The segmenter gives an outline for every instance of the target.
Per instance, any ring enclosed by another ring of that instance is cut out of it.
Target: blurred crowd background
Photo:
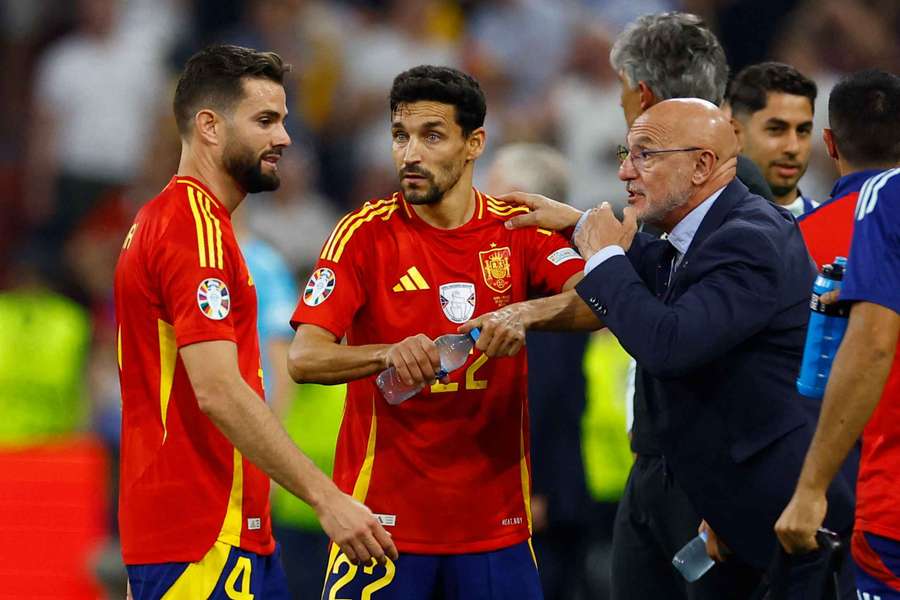
[[[175,79],[188,56],[209,43],[226,42],[279,52],[293,67],[288,84],[289,128],[294,144],[281,161],[282,187],[276,192],[248,198],[236,216],[246,237],[263,241],[282,257],[296,284],[304,282],[323,242],[341,213],[395,190],[397,177],[391,164],[387,93],[395,74],[422,63],[453,65],[473,74],[484,87],[488,104],[488,150],[476,172],[476,185],[492,193],[486,169],[498,147],[515,142],[539,142],[554,147],[565,157],[569,169],[568,202],[583,208],[604,201],[624,205],[614,148],[625,138],[618,79],[607,62],[610,45],[625,24],[644,13],[677,10],[700,14],[724,45],[732,72],[770,58],[795,66],[819,85],[811,166],[799,185],[806,197],[826,200],[836,176],[821,144],[829,90],[842,74],[872,66],[900,73],[900,1],[889,0],[0,0],[0,389],[0,514],[22,514],[0,525],[3,540],[29,538],[34,564],[0,555],[0,575],[15,576],[26,597],[38,597],[42,584],[79,598],[103,597],[102,581],[115,590],[121,579],[115,544],[115,468],[119,429],[119,396],[112,302],[112,276],[120,247],[136,209],[159,192],[176,170],[180,146],[170,108]],[[571,566],[546,566],[546,575],[576,582],[555,598],[604,598],[603,565],[612,514],[630,465],[624,424],[627,360],[608,335],[596,333],[585,359],[586,392],[575,412],[576,432],[553,431],[580,439],[586,503],[558,518],[536,509],[536,529],[564,531],[584,546]],[[327,470],[341,409],[342,389],[274,384],[273,403],[305,449]],[[276,493],[274,504],[283,542],[303,549],[311,579],[301,582],[303,566],[296,568],[297,586],[313,586],[304,597],[317,597],[322,578],[324,545],[311,514]],[[535,491],[541,500],[540,466],[535,466]]]

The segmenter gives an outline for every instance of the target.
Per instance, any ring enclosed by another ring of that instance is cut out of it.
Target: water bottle
[[[437,379],[442,378],[464,365],[480,334],[480,330],[476,328],[466,334],[447,334],[436,338],[434,342],[438,350],[441,366],[437,373]],[[389,404],[395,405],[399,404],[415,395],[424,388],[424,384],[408,385],[403,382],[397,373],[395,367],[390,367],[379,374],[376,380],[376,384]]]
[[[810,304],[811,312],[801,367],[796,383],[798,391],[805,396],[822,399],[834,358],[847,327],[849,311],[849,305],[839,302],[826,305],[821,303],[820,296],[827,292],[839,289],[846,269],[847,259],[839,256],[830,264],[824,265],[814,284]]]
[[[686,581],[693,582],[697,580],[701,577],[715,564],[712,558],[710,558],[706,550],[707,533],[705,531],[700,533],[677,552],[672,560],[672,564],[682,575]]]

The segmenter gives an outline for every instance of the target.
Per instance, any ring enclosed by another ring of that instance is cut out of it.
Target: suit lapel
[[[668,301],[674,290],[682,273],[690,263],[706,239],[719,228],[734,206],[749,193],[748,188],[739,180],[735,178],[725,188],[704,217],[696,233],[691,242],[687,252],[679,264],[663,297],[663,301]]]

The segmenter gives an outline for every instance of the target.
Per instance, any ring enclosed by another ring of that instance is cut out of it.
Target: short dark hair
[[[273,52],[260,52],[252,49],[231,45],[212,45],[193,55],[187,62],[177,84],[173,104],[174,112],[179,131],[183,136],[189,132],[191,123],[197,111],[204,107],[209,107],[224,111],[229,109],[244,96],[243,78],[262,78],[283,85],[285,73],[290,72],[290,65],[284,63],[280,56]]]
[[[805,97],[809,99],[811,107],[814,111],[817,88],[815,82],[790,65],[777,62],[764,62],[746,67],[738,73],[730,84],[727,96],[733,114],[752,114],[766,108],[768,100],[768,93],[773,92]]]
[[[882,70],[864,70],[846,76],[831,91],[828,106],[830,127],[840,154],[849,164],[857,166],[897,164],[900,160],[900,77]]]
[[[691,13],[668,12],[644,15],[631,22],[616,39],[610,52],[610,63],[616,71],[623,74],[628,85],[633,88],[643,81],[660,101],[675,98],[701,98],[718,105],[722,103],[729,72],[724,50],[716,37],[701,18]]]
[[[400,73],[394,80],[390,93],[390,110],[392,117],[400,105],[423,101],[432,101],[455,106],[455,119],[466,137],[476,129],[483,126],[486,113],[486,101],[479,83],[471,76],[454,68],[442,66],[421,65]]]

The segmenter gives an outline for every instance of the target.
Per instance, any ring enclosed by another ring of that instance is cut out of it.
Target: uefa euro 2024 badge
[[[197,292],[197,299],[200,309],[207,318],[214,320],[222,320],[230,313],[230,293],[225,283],[218,279],[214,278],[207,278],[200,283]]]
[[[311,276],[305,288],[303,295],[303,302],[309,306],[313,307],[317,306],[326,300],[331,294],[334,289],[336,281],[335,273],[329,268],[322,267],[316,270]]]
[[[441,306],[445,315],[451,322],[459,324],[467,322],[472,317],[476,303],[475,290],[475,285],[472,283],[461,282],[442,284],[439,289],[439,295]]]

